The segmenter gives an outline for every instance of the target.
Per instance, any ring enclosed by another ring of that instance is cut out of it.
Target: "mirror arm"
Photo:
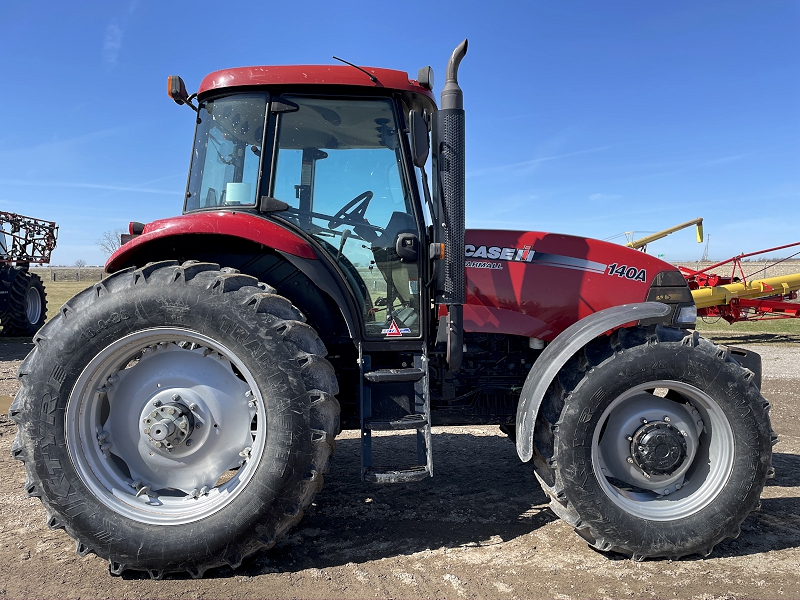
[[[199,112],[199,107],[193,104],[192,103],[192,99],[193,100],[197,97],[197,93],[193,93],[185,100],[185,104],[189,106],[191,108],[197,113]]]

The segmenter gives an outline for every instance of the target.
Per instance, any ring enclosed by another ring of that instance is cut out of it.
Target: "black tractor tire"
[[[157,579],[169,572],[186,572],[198,578],[209,568],[226,565],[236,569],[244,558],[262,548],[269,548],[299,520],[324,481],[339,424],[338,383],[322,342],[295,306],[256,278],[210,263],[167,261],[121,271],[72,298],[35,338],[35,348],[19,367],[20,388],[9,413],[19,426],[11,455],[25,463],[27,495],[40,498],[46,509],[48,527],[65,530],[75,541],[78,554],[94,553],[109,561],[111,574],[138,569]],[[156,426],[143,424],[160,409],[171,413],[159,422],[174,433],[156,444]],[[197,475],[204,469],[217,469],[210,475]],[[204,476],[212,483],[199,490]],[[191,422],[189,434],[178,431]]]
[[[658,326],[623,329],[594,340],[569,360],[546,392],[534,434],[534,471],[549,499],[551,509],[595,549],[620,553],[639,560],[649,557],[677,558],[693,554],[708,555],[721,540],[738,537],[743,520],[760,506],[760,495],[770,468],[774,437],[769,420],[769,403],[763,398],[750,371],[740,366],[726,349],[699,337],[696,333]]]
[[[39,276],[26,270],[15,268],[19,271],[15,275],[9,294],[9,309],[0,316],[0,323],[3,327],[2,336],[32,336],[45,324],[47,304],[45,289]]]

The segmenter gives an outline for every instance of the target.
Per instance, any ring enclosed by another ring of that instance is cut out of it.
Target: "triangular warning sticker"
[[[401,331],[393,318],[391,325],[388,329],[381,331],[388,337],[398,337],[403,335]]]

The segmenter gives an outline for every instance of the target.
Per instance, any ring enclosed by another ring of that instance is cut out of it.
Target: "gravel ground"
[[[778,475],[764,490],[762,510],[746,519],[740,538],[720,544],[709,558],[640,562],[595,552],[550,512],[529,467],[520,463],[510,442],[494,427],[434,428],[435,478],[411,485],[380,487],[358,481],[358,434],[346,431],[340,438],[334,465],[323,490],[299,527],[274,550],[250,557],[239,570],[217,569],[199,581],[178,577],[153,582],[136,574],[112,578],[105,562],[95,556],[78,557],[66,533],[47,529],[42,504],[23,493],[24,469],[9,454],[16,427],[7,417],[0,417],[0,479],[7,490],[0,503],[0,598],[36,597],[215,598],[246,597],[347,598],[387,597],[464,598],[597,598],[646,597],[669,598],[800,598],[800,351],[797,339],[787,344],[755,344],[752,336],[732,341],[761,353],[764,366],[763,394],[773,402],[773,426],[782,437],[773,456]],[[13,374],[31,344],[0,343],[0,395],[13,395],[18,388]],[[411,444],[410,435],[391,435],[384,440],[391,452]]]

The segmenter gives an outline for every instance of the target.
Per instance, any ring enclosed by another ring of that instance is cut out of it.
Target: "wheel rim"
[[[613,400],[600,417],[593,434],[592,459],[594,471],[602,489],[615,504],[629,513],[648,520],[665,521],[680,519],[700,511],[714,500],[725,486],[732,470],[734,457],[734,441],[732,429],[724,412],[714,399],[698,388],[678,381],[658,380],[636,386]]]
[[[99,500],[114,511],[136,521],[153,524],[182,524],[202,519],[222,509],[238,496],[251,480],[262,455],[266,437],[266,413],[263,399],[250,371],[228,348],[204,335],[181,328],[155,328],[133,333],[110,344],[92,359],[77,379],[66,409],[66,438],[68,451],[81,479]]]
[[[27,290],[25,298],[25,309],[28,322],[32,324],[37,324],[41,318],[42,306],[42,300],[39,292],[36,288],[32,287]]]

